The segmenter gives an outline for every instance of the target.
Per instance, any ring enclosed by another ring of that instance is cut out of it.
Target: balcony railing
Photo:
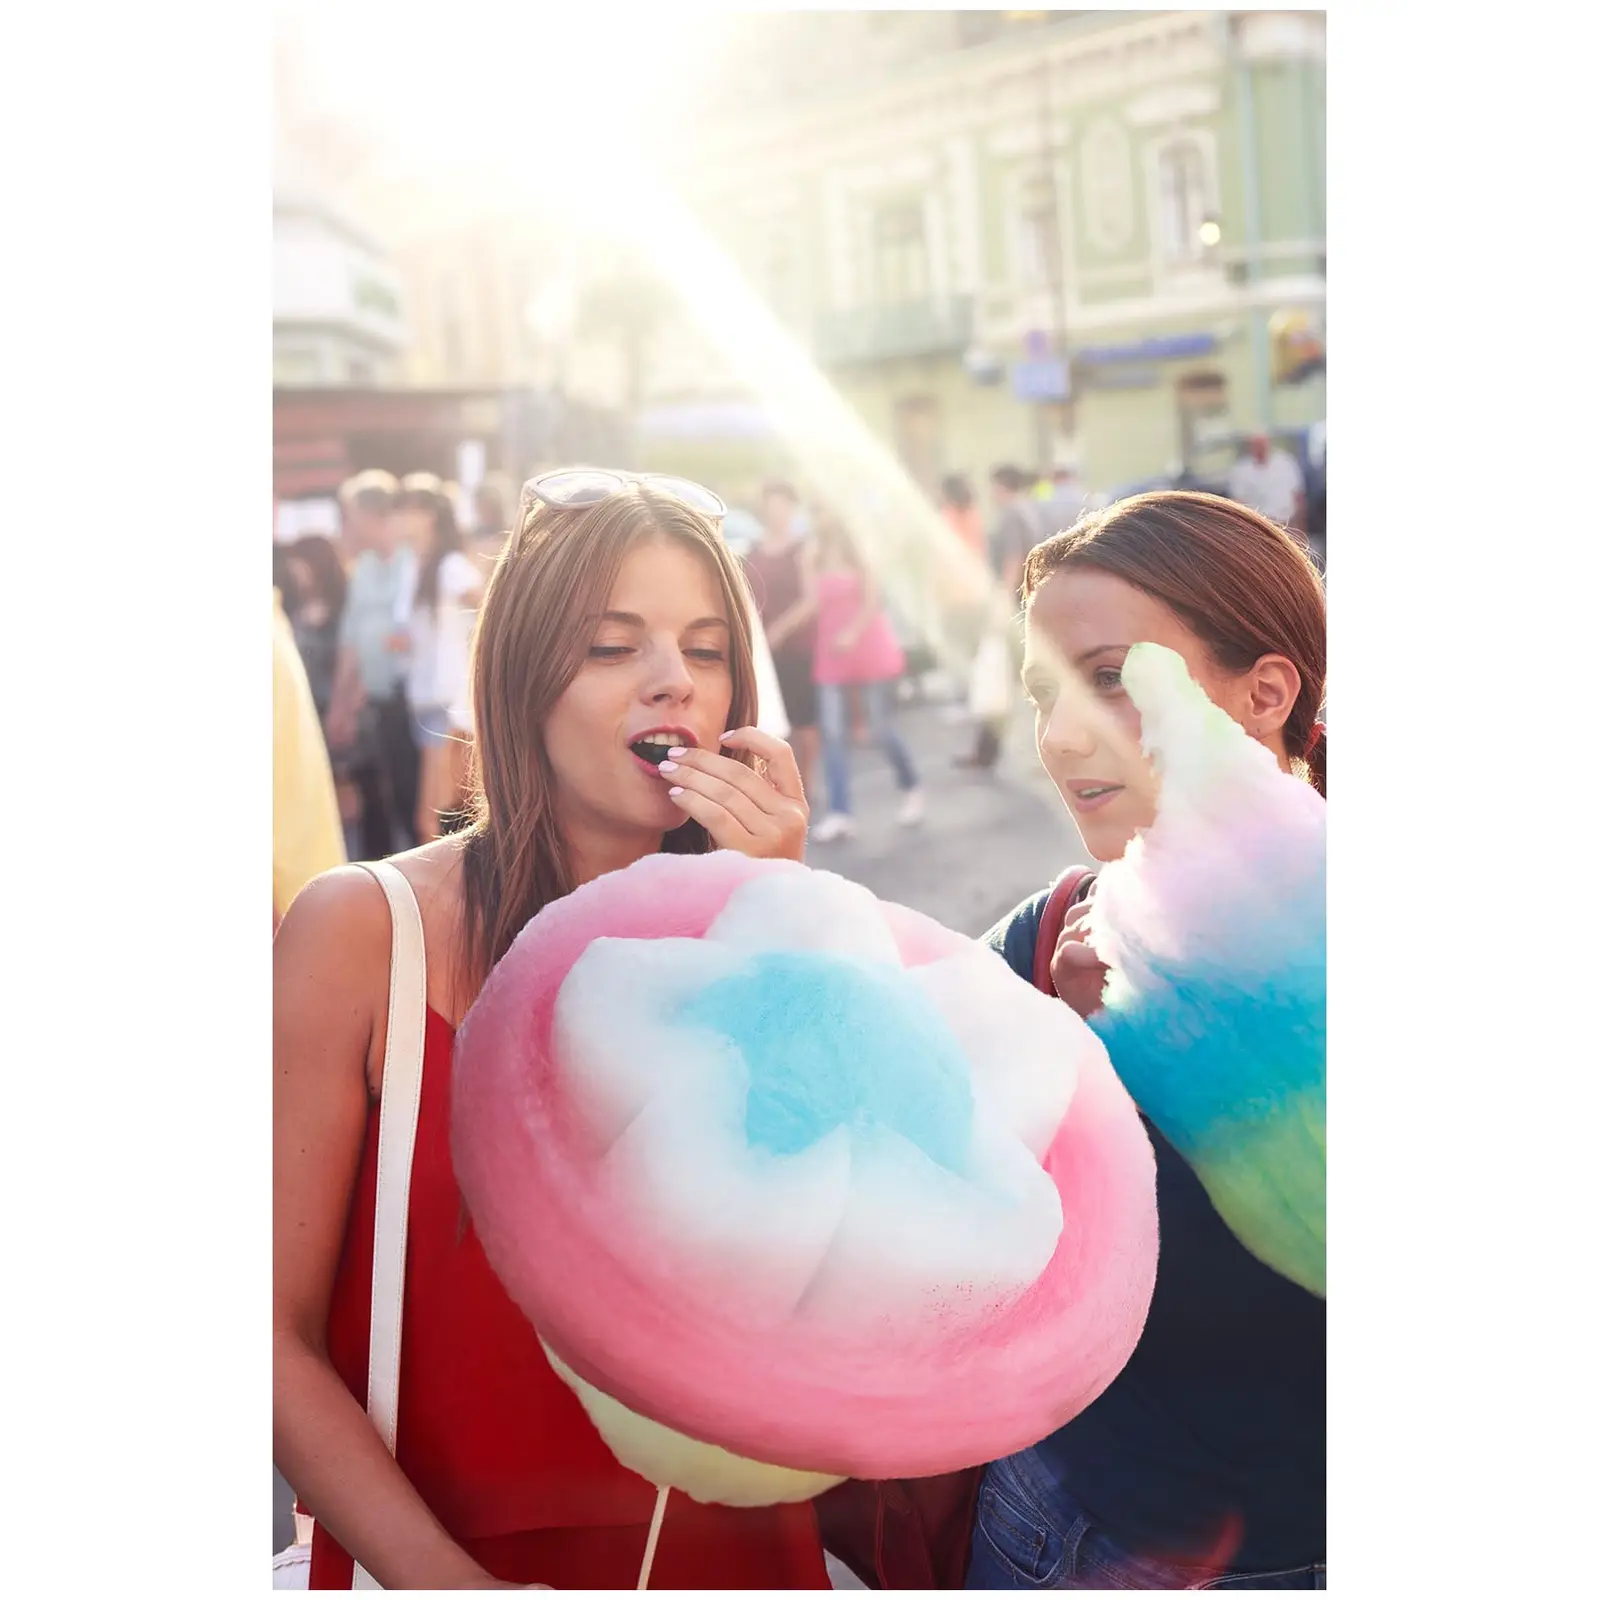
[[[847,311],[820,313],[814,326],[814,353],[822,365],[858,364],[908,357],[960,354],[973,342],[974,308],[972,296],[951,296],[939,301],[930,300],[865,306]]]

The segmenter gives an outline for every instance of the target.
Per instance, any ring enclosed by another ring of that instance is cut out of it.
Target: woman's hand
[[[710,749],[690,748],[662,763],[661,770],[672,780],[669,797],[691,818],[703,824],[716,847],[737,850],[752,857],[803,860],[809,814],[795,756],[788,744],[751,726],[725,733],[719,742],[724,746],[748,751],[758,757],[765,769],[763,773]]]
[[[1051,973],[1056,993],[1082,1017],[1087,1018],[1100,1008],[1107,971],[1086,941],[1085,921],[1091,904],[1086,901],[1071,908],[1065,918],[1052,960]]]

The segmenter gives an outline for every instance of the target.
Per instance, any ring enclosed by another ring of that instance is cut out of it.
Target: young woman
[[[713,526],[721,502],[698,486],[575,470],[530,482],[518,526],[487,588],[475,648],[474,709],[479,780],[472,827],[393,859],[420,904],[428,972],[425,1062],[409,1212],[397,1451],[392,1458],[364,1412],[376,1177],[375,1150],[388,1011],[390,916],[381,887],[359,866],[323,875],[296,898],[275,939],[275,1461],[316,1520],[311,1587],[349,1587],[353,1557],[385,1588],[634,1588],[655,1498],[652,1488],[617,1464],[489,1268],[455,1189],[447,1142],[452,1040],[487,973],[538,909],[593,878],[657,851],[731,850],[800,860],[808,816],[789,747],[756,730],[747,589]],[[735,1511],[672,1497],[650,1580],[661,1588],[829,1587],[810,1505]]]
[[[1178,1153],[1147,1123],[1156,1154],[1161,1250],[1155,1294],[1142,1339],[1128,1365],[1100,1399],[1048,1440],[988,1468],[982,1485],[968,1588],[1325,1588],[1325,1303],[1260,1264],[1232,1236]],[[1289,770],[1325,789],[1325,748],[1318,719],[1325,683],[1325,605],[1320,579],[1297,542],[1259,514],[1211,495],[1166,491],[1125,500],[1036,546],[1024,564],[1025,687],[1035,707],[1038,752],[1096,861],[1113,861],[1154,817],[1154,784],[1138,745],[1139,717],[1120,686],[1119,670],[1131,644],[1152,640],[1179,652],[1203,689]],[[1084,941],[1082,902],[1069,913],[1052,964],[1057,992],[1085,1016],[1098,1008],[1105,974]],[[1031,979],[1044,893],[1021,905],[986,937],[1021,976]]]
[[[828,794],[828,814],[812,833],[817,842],[829,842],[854,832],[850,798],[850,734],[847,689],[855,687],[862,698],[869,732],[890,761],[903,797],[897,820],[904,825],[917,824],[923,817],[923,798],[915,768],[894,723],[895,687],[906,662],[882,602],[878,587],[860,559],[846,528],[832,512],[819,512],[816,527],[817,636],[813,666],[823,744],[823,762]]]
[[[420,844],[439,838],[442,816],[457,811],[463,798],[459,784],[461,767],[454,748],[464,742],[465,734],[451,722],[451,707],[466,691],[471,634],[475,611],[482,598],[483,581],[478,567],[468,554],[449,496],[441,490],[419,487],[402,489],[392,514],[400,524],[400,540],[418,553],[417,577],[409,613],[410,649],[407,692],[421,753],[415,830]]]

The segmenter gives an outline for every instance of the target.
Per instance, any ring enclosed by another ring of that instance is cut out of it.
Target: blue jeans
[[[1325,1563],[1267,1572],[1224,1571],[1183,1565],[1132,1555],[1092,1522],[1081,1506],[1064,1495],[1030,1450],[989,1465],[981,1488],[966,1589],[1325,1589]]]
[[[821,684],[817,686],[819,716],[829,811],[846,814],[850,813],[850,766],[847,685]],[[917,777],[908,752],[893,722],[895,681],[885,680],[858,685],[871,735],[891,762],[901,791],[917,788]]]

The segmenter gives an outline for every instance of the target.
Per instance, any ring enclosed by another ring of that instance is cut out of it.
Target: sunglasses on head
[[[683,477],[655,474],[640,474],[602,469],[577,468],[559,470],[528,480],[523,486],[521,499],[524,509],[534,501],[559,509],[576,509],[592,506],[637,485],[669,496],[710,518],[720,520],[727,515],[727,505],[712,491]]]

